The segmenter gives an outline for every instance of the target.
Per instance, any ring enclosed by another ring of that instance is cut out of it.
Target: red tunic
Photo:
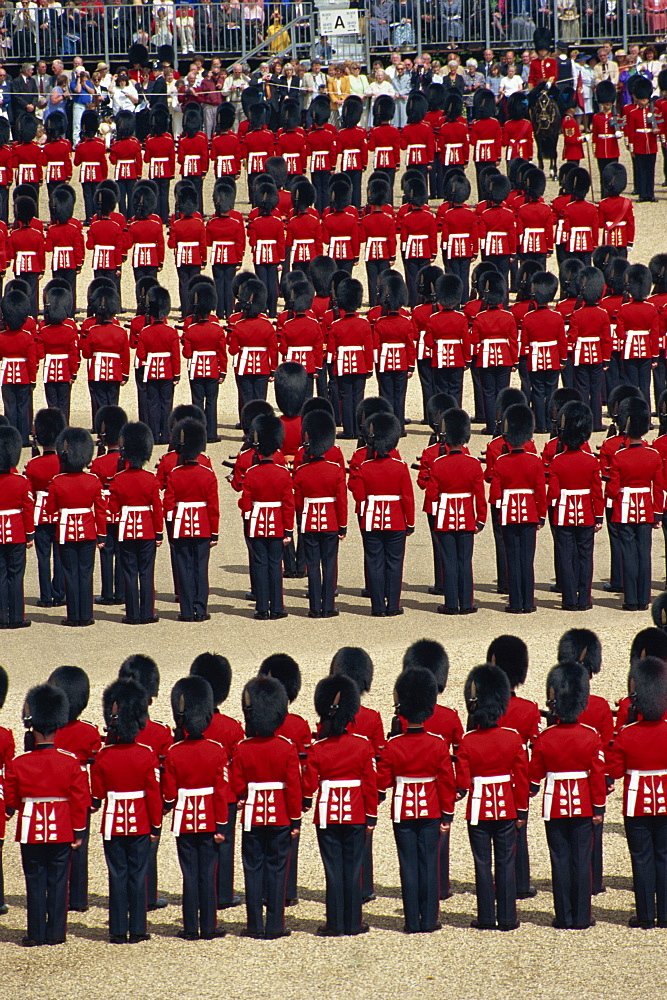
[[[298,315],[284,323],[278,338],[278,349],[284,360],[298,363],[305,367],[307,372],[312,375],[321,370],[323,363],[323,335],[320,323],[306,315]]]
[[[613,739],[614,731],[614,722],[610,706],[606,699],[590,693],[586,709],[582,712],[577,721],[594,729],[599,735],[606,753]]]
[[[457,712],[447,706],[436,704],[433,715],[425,721],[424,727],[427,732],[439,735],[444,739],[447,746],[456,752],[463,737],[463,728]],[[407,732],[407,720],[400,716],[402,732]]]
[[[146,725],[140,732],[136,738],[136,742],[143,744],[151,749],[157,757],[160,762],[162,762],[168,750],[171,746],[173,742],[172,733],[168,725],[148,718]]]
[[[165,249],[164,234],[162,222],[157,218],[151,217],[145,220],[132,220],[128,226],[126,242],[127,250],[131,249],[131,263],[134,268],[145,267],[160,267],[164,264]]]
[[[213,136],[210,147],[210,156],[216,178],[239,175],[241,168],[241,142],[238,136],[230,130]]]
[[[176,837],[182,834],[223,833],[228,819],[228,804],[229,794],[227,765],[228,757],[226,749],[218,743],[206,738],[189,738],[172,745],[165,758],[162,779],[162,793],[166,809],[173,809],[172,832]]]
[[[337,137],[338,150],[341,154],[341,171],[365,170],[368,160],[368,146],[366,130],[358,126],[346,128],[340,130]]]
[[[321,828],[326,828],[329,823],[340,824],[374,825],[377,815],[377,784],[373,745],[364,737],[349,732],[339,736],[317,740],[311,747],[303,772],[303,795],[308,800],[316,796],[313,822]]]
[[[14,275],[19,278],[23,273],[42,274],[45,269],[45,236],[30,226],[22,226],[10,233],[7,245],[7,261],[14,261]]]
[[[52,182],[68,182],[72,175],[72,146],[68,139],[62,138],[53,140],[47,141],[42,148],[44,160],[44,179],[47,183]]]
[[[480,214],[479,227],[479,235],[482,246],[487,256],[515,254],[517,245],[516,225],[514,213],[508,208],[498,205],[491,205]]]
[[[604,198],[598,205],[599,221],[602,237],[602,242],[606,245],[621,247],[631,246],[635,238],[635,224],[633,207],[630,199],[621,196]]]
[[[335,364],[338,376],[352,374],[367,374],[372,372],[374,363],[372,330],[368,321],[354,314],[345,315],[332,323],[328,338],[327,348],[328,354],[328,362]]]
[[[173,538],[210,538],[217,541],[219,525],[219,506],[217,477],[214,472],[195,461],[175,466],[168,476],[163,503],[165,518],[173,522]]]
[[[232,792],[236,800],[242,802],[242,815],[243,829],[248,831],[254,826],[298,826],[301,816],[302,795],[300,767],[297,748],[290,740],[279,735],[267,738],[257,737],[243,739],[239,744],[232,761],[230,779]]]
[[[437,221],[428,206],[418,207],[409,206],[405,214],[400,219],[400,230],[401,248],[405,259],[430,259],[436,256],[438,247],[438,228]]]
[[[347,731],[353,734],[364,736],[370,741],[373,746],[376,755],[380,752],[385,742],[385,737],[383,723],[379,712],[361,705],[359,710],[352,723],[347,727]]]
[[[248,241],[253,252],[253,260],[256,265],[266,264],[271,265],[280,264],[285,258],[285,227],[281,217],[274,214],[269,215],[259,215],[248,224]]]
[[[243,480],[241,496],[237,504],[248,522],[247,531],[249,537],[283,537],[292,532],[294,525],[294,493],[291,475],[284,466],[278,465],[271,459],[264,458],[248,469]]]
[[[599,306],[585,303],[580,309],[576,309],[571,315],[568,333],[568,340],[570,349],[573,353],[573,365],[607,363],[611,356],[612,347],[611,332],[608,312]]]
[[[583,141],[579,125],[573,114],[569,113],[564,115],[561,124],[561,129],[564,140],[562,156],[564,161],[572,160],[579,161],[584,157]]]
[[[656,450],[641,443],[629,445],[618,450],[612,459],[609,480],[606,489],[606,498],[613,500],[612,522],[628,524],[653,523],[661,518],[664,505],[664,482],[661,456]]]
[[[417,123],[407,123],[401,130],[401,148],[406,150],[405,169],[415,166],[430,165],[434,159],[435,151],[435,138],[432,129],[426,121],[421,121]]]
[[[324,214],[322,222],[322,238],[327,247],[328,255],[335,260],[358,260],[360,249],[359,222],[356,210],[345,209],[339,212],[329,212]]]
[[[621,351],[623,348],[623,343],[618,338],[616,331],[616,321],[618,310],[624,303],[624,299],[623,295],[609,295],[601,299],[599,304],[601,308],[605,309],[609,315],[610,325],[610,331],[612,343],[612,351]],[[654,301],[652,304],[658,305]],[[647,300],[652,302],[652,299]]]
[[[117,270],[121,268],[124,256],[126,238],[123,227],[117,222],[110,218],[99,218],[90,225],[86,245],[89,250],[94,250],[91,265],[93,269]]]
[[[658,139],[659,131],[652,123],[650,117],[652,113],[650,107],[641,107],[634,105],[625,116],[624,132],[626,140],[633,154],[646,155],[656,154],[658,149]]]
[[[285,161],[288,176],[302,175],[307,167],[307,153],[305,147],[305,132],[299,127],[293,130],[279,130],[275,142],[275,156],[282,156]]]
[[[510,366],[517,365],[519,356],[517,327],[515,319],[511,312],[500,306],[481,310],[473,321],[471,335],[474,350],[477,354],[480,367]]]
[[[321,128],[312,128],[307,135],[305,145],[306,151],[310,158],[310,172],[327,171],[335,170],[338,150],[338,142],[337,133],[326,125]]]
[[[544,58],[536,58],[531,60],[529,69],[528,84],[529,89],[536,86],[540,82],[545,81],[550,85],[554,83],[558,78],[558,66],[557,59],[551,55]]]
[[[108,170],[105,142],[97,137],[89,139],[83,139],[77,145],[74,152],[74,165],[80,165],[79,179],[81,183],[98,183],[108,177]]]
[[[446,210],[440,217],[441,242],[443,251],[448,258],[461,258],[476,257],[479,252],[479,218],[473,210],[466,206],[458,206]]]
[[[35,505],[30,482],[25,476],[15,472],[1,472],[0,477],[0,544],[23,544],[32,540],[34,531],[34,515]]]
[[[84,263],[85,255],[85,250],[82,230],[71,221],[64,224],[53,224],[47,229],[44,251],[53,253],[52,268],[54,272],[61,269],[80,269]]]
[[[360,222],[360,239],[365,245],[365,260],[393,260],[396,255],[396,223],[393,217],[393,213],[389,214],[384,210],[385,206],[379,207],[373,206],[370,211],[363,215]]]
[[[575,199],[568,204],[564,211],[564,234],[569,252],[592,252],[599,244],[599,220],[597,207],[590,202]]]
[[[605,761],[602,743],[597,732],[590,727],[579,723],[567,724],[559,722],[543,731],[534,742],[529,769],[530,784],[537,785],[546,777],[546,783],[543,804],[543,816],[545,820],[565,818],[588,817],[604,811],[606,799]]]
[[[484,525],[487,517],[487,504],[485,494],[482,467],[478,459],[460,452],[451,452],[437,459],[431,466],[425,496],[425,509],[434,516],[433,529],[437,531],[475,531],[477,524]]]
[[[43,178],[43,169],[45,159],[42,146],[33,140],[28,142],[16,143],[12,148],[12,165],[16,171],[16,184],[26,183],[39,184]]]
[[[293,216],[288,221],[285,234],[286,247],[292,251],[291,262],[293,268],[302,263],[308,263],[317,256],[322,255],[323,243],[323,237],[322,226],[318,215],[313,215],[310,209],[304,212]]]
[[[41,844],[70,842],[82,836],[86,826],[90,797],[87,777],[82,770],[75,755],[55,748],[53,744],[42,744],[40,748],[7,761],[5,768],[5,809],[17,811],[16,840],[22,843]]]
[[[312,737],[311,728],[308,722],[302,717],[296,714],[288,712],[284,722],[276,731],[274,735],[283,737],[291,741],[296,747],[299,755],[303,755],[307,753],[312,741]]]
[[[489,502],[499,508],[501,525],[543,522],[546,516],[547,508],[544,472],[541,461],[537,455],[530,454],[521,448],[513,450],[500,456],[493,465]]]
[[[498,720],[498,725],[507,728],[516,730],[521,737],[526,748],[536,739],[540,731],[541,715],[539,705],[512,692],[506,713]]]
[[[509,120],[502,126],[502,145],[506,150],[506,158],[508,162],[513,158],[520,157],[528,160],[532,160],[534,148],[534,130],[530,121],[526,119]]]
[[[329,532],[344,533],[347,528],[348,515],[345,470],[338,464],[322,458],[307,460],[300,464],[294,475],[294,495],[296,512],[300,520],[301,532]]]
[[[33,336],[26,328],[18,331],[0,330],[0,384],[4,385],[15,384],[35,384],[37,375],[37,355],[35,342]]]
[[[443,738],[419,728],[390,738],[382,749],[377,767],[378,791],[385,794],[393,787],[392,818],[395,823],[404,820],[440,819],[444,822],[452,822],[455,807],[456,787],[449,750]]]
[[[203,132],[197,132],[193,137],[183,134],[178,138],[177,157],[180,168],[181,177],[196,176],[203,176],[207,173],[209,164],[209,151],[208,140]]]
[[[207,256],[207,240],[206,229],[201,218],[190,217],[176,220],[171,227],[168,239],[168,246],[175,251],[176,268],[186,265],[205,265]]]
[[[12,156],[12,145],[0,146],[0,186],[10,187],[13,179]]]
[[[468,163],[470,152],[470,139],[467,122],[462,118],[458,118],[454,121],[447,120],[440,126],[438,140],[438,148],[443,166],[464,165]]]
[[[620,152],[616,128],[613,123],[614,117],[611,113],[599,112],[592,117],[592,140],[594,156],[598,159],[613,159],[620,157]]]
[[[163,322],[152,320],[140,331],[136,352],[136,358],[137,366],[143,368],[143,375],[144,381],[156,379],[170,379],[176,381],[180,378],[180,365],[181,361],[179,337],[177,331]]]
[[[257,317],[243,319],[231,324],[228,340],[228,354],[234,358],[234,368],[237,376],[252,375],[270,375],[278,367],[278,347],[275,329],[266,316],[261,315]]]
[[[457,749],[456,776],[456,785],[459,790],[468,791],[466,818],[471,825],[477,825],[480,821],[516,819],[519,814],[525,814],[528,808],[528,759],[521,737],[516,730],[497,726],[489,729],[478,729],[466,733]]]
[[[248,132],[243,138],[241,144],[241,158],[247,161],[247,170],[248,174],[260,173],[264,172],[266,161],[269,157],[274,155],[275,146],[273,133],[265,127]]]
[[[374,340],[374,357],[378,372],[407,371],[414,371],[416,355],[414,343],[417,336],[417,332],[412,319],[398,314],[388,314],[378,319],[373,328]]]
[[[665,816],[667,812],[667,799],[665,795],[667,788],[667,724],[664,720],[656,721],[642,720],[626,726],[618,734],[606,754],[608,772],[611,778],[623,778],[623,813],[627,816]]]
[[[126,469],[115,475],[110,485],[109,508],[112,522],[117,522],[119,527],[118,542],[157,538],[161,540],[163,528],[162,506],[157,478],[153,473],[140,469]]]
[[[521,337],[522,353],[528,354],[528,368],[529,372],[552,370],[558,370],[567,359],[568,345],[563,318],[559,313],[549,307],[540,307],[526,312],[521,325]]]
[[[101,739],[97,726],[83,720],[78,719],[70,722],[64,727],[56,732],[54,742],[56,749],[68,751],[76,756],[82,768],[87,773],[87,766],[92,764],[102,745]]]
[[[224,327],[215,321],[205,321],[190,324],[183,334],[182,340],[183,348],[183,356],[188,362],[188,376],[191,380],[195,378],[204,378],[223,379],[227,372],[227,356]]]
[[[632,300],[619,308],[616,318],[616,337],[622,345],[623,357],[627,359],[658,358],[661,346],[660,326],[658,310],[649,302]]]
[[[108,323],[96,324],[88,329],[80,344],[82,357],[88,360],[88,380],[93,381],[115,381],[124,382],[129,379],[130,363],[129,341],[126,331],[113,320]]]
[[[383,124],[370,129],[367,148],[374,153],[373,160],[373,170],[394,169],[400,166],[401,134],[398,129],[389,124]]]
[[[547,498],[548,505],[553,508],[553,524],[557,526],[578,527],[602,523],[604,512],[604,504],[598,459],[594,456],[582,450],[565,450],[556,455],[549,466],[549,486]],[[589,719],[581,720],[592,724]]]
[[[496,163],[502,157],[502,135],[500,123],[494,118],[485,118],[472,121],[469,132],[471,145],[473,149],[473,162],[478,163]]]
[[[367,531],[402,531],[414,528],[415,510],[414,495],[411,477],[406,463],[396,458],[387,456],[368,459],[361,464],[357,475],[350,479],[349,487],[355,500],[360,507],[361,517],[361,529]]]
[[[169,132],[154,136],[148,136],[144,144],[144,161],[148,166],[148,177],[152,179],[173,178],[175,171],[175,143],[173,137]]]
[[[522,205],[517,214],[517,231],[520,253],[549,254],[553,249],[553,228],[555,220],[553,211],[550,206],[542,202],[530,201]]]
[[[102,831],[105,841],[114,836],[137,836],[160,832],[163,802],[160,790],[158,760],[153,750],[138,742],[107,745],[102,747],[91,770],[91,787],[93,799],[104,803],[102,818]]]
[[[50,523],[51,519],[45,512],[45,502],[51,482],[56,475],[60,474],[61,469],[60,460],[55,451],[43,454],[30,460],[26,466],[24,474],[28,478],[35,499],[34,516],[34,524]]]
[[[502,435],[498,435],[488,443],[485,454],[485,482],[490,483],[494,466],[501,454],[508,454],[510,450]],[[528,441],[524,446],[525,453],[537,454],[537,450],[533,441]]]
[[[45,503],[45,512],[49,519],[58,523],[56,539],[60,544],[73,541],[100,540],[106,537],[107,507],[102,494],[102,488],[98,477],[88,472],[79,473],[62,473],[55,476],[51,483]]]
[[[179,457],[176,451],[167,451],[161,458],[156,468],[156,474],[160,488],[163,492],[166,487],[168,475],[174,469],[178,463]],[[209,458],[206,454],[202,453],[197,457],[197,463],[212,470],[211,462]]]
[[[245,226],[236,216],[228,215],[215,216],[206,223],[206,241],[211,250],[211,265],[225,265],[232,264],[237,265],[242,263],[246,245]]]
[[[128,137],[123,139],[113,141],[109,151],[109,161],[114,167],[114,180],[135,180],[141,177],[142,169],[142,146],[135,137]]]

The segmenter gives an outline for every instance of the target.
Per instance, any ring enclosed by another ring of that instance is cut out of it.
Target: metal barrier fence
[[[162,2],[105,5],[97,0],[83,0],[79,6],[35,6],[32,0],[22,0],[15,7],[5,2],[0,8],[0,57],[5,61],[84,57],[88,63],[98,60],[116,64],[127,59],[129,48],[135,41],[145,45],[153,58],[161,44],[173,44],[177,60],[185,61],[196,52],[207,58],[217,55],[228,64],[237,59],[255,61],[289,53],[305,59],[320,55],[324,63],[350,56],[367,62],[396,48],[412,55],[427,50],[434,56],[444,56],[449,48],[478,51],[483,48],[531,47],[535,27],[550,26],[555,39],[590,48],[606,40],[618,46],[667,40],[667,0],[443,0],[286,0],[282,2],[234,0],[208,0],[190,5]],[[325,34],[320,18],[342,10],[358,7],[358,33]]]

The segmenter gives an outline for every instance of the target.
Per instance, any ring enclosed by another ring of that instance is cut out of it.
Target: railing
[[[454,0],[314,0],[248,3],[237,0],[197,3],[185,10],[171,1],[105,5],[95,0],[84,0],[79,7],[49,8],[16,8],[0,17],[0,58],[9,63],[62,57],[66,63],[75,55],[82,55],[88,65],[99,60],[115,64],[127,61],[129,48],[135,41],[145,45],[154,60],[161,44],[172,44],[177,62],[183,62],[196,53],[208,58],[219,55],[227,65],[238,59],[258,62],[275,55],[322,56],[326,65],[329,45],[333,61],[351,57],[367,62],[396,48],[412,56],[425,50],[442,58],[452,46],[463,52],[490,47],[498,49],[531,47],[534,28],[550,26],[555,39],[590,48],[606,41],[626,47],[633,42],[663,42],[667,33],[667,12],[660,12],[661,0]],[[327,36],[322,46],[319,7],[343,9],[359,7],[359,35]],[[272,36],[269,31],[275,10],[282,15],[281,29]]]

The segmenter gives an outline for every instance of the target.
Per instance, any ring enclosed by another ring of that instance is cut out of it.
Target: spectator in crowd
[[[521,78],[524,85],[527,85],[530,71],[530,64],[532,60],[532,56],[530,51],[526,49],[522,51],[521,60]]]
[[[361,68],[358,62],[351,63],[350,72],[348,79],[350,89],[350,93],[360,97],[364,99],[369,87],[369,82],[367,76],[361,73]],[[390,76],[386,70],[385,75]]]
[[[609,79],[616,87],[619,82],[619,66],[617,62],[610,58],[609,52],[606,46],[601,46],[598,50],[598,62],[594,69],[595,80],[596,84],[605,79]],[[618,51],[617,56],[622,54],[625,58],[625,52]]]
[[[34,56],[35,48],[37,32],[37,4],[28,0],[21,0],[16,8],[12,19],[13,49],[19,57]]]
[[[447,67],[448,72],[443,81],[443,85],[447,91],[454,89],[458,91],[463,96],[465,87],[464,80],[464,76],[460,71],[460,65],[457,58],[451,55]]]
[[[46,122],[52,113],[62,113],[69,117],[69,106],[71,103],[71,94],[68,77],[63,73],[56,79],[56,85],[51,88],[43,114],[43,121]]]
[[[415,30],[414,26],[415,14],[412,0],[393,0],[390,27],[392,28],[391,43],[395,48],[404,47],[412,48],[415,41]]]
[[[478,68],[480,73],[484,76],[485,82],[487,85],[492,75],[492,70],[495,64],[494,53],[492,49],[485,49],[483,53],[483,61],[480,63]]]
[[[210,141],[214,133],[217,111],[223,99],[223,83],[220,79],[220,69],[211,68],[207,73],[197,88],[198,99],[202,106],[204,130],[207,137]]]
[[[500,88],[501,98],[506,100],[515,93],[521,92],[524,88],[523,80],[517,72],[516,64],[512,63],[507,66],[507,75],[502,77]]]
[[[242,106],[241,97],[243,92],[250,84],[250,80],[243,72],[243,68],[241,63],[236,63],[232,68],[232,72],[225,81],[222,90],[223,97],[231,103],[235,110],[236,119],[235,126],[235,131],[238,131],[238,125],[245,117]],[[265,69],[268,71],[268,64]]]
[[[279,103],[286,98],[294,99],[300,102],[300,78],[294,73],[294,68],[291,62],[286,62],[283,68],[283,72],[278,79],[278,99]]]
[[[8,78],[7,73],[4,67],[0,66],[0,114],[11,122],[13,122],[12,85],[11,78]]]
[[[401,52],[395,51],[391,53],[389,66],[385,68],[386,75],[391,81],[396,77],[398,65],[402,63]]]
[[[463,86],[464,84],[463,96],[464,106],[466,110],[468,121],[472,121],[472,116],[473,102],[475,94],[480,88],[484,88],[485,82],[483,74],[478,71],[478,62],[473,58],[469,58],[466,62],[465,72],[463,76]]]
[[[82,115],[91,105],[94,95],[94,87],[87,72],[81,64],[75,71],[75,80],[71,89],[72,95],[73,144],[76,145],[80,137],[80,126]]]
[[[180,52],[185,54],[194,52],[194,34],[195,30],[194,11],[185,3],[179,6],[176,18],[176,27],[178,34],[178,41]]]
[[[656,48],[650,44],[644,49],[639,67],[639,71],[651,81],[653,86],[653,97],[659,96],[658,75],[664,67],[659,61]]]
[[[411,91],[411,82],[410,77],[405,71],[405,67],[403,63],[399,63],[396,69],[397,71],[395,76],[391,82],[393,87],[396,110],[392,123],[394,126],[399,128],[406,124],[406,109],[408,96]]]
[[[428,58],[428,65],[425,61],[425,56],[415,58],[411,75],[411,85],[413,90],[420,90],[425,91],[432,82],[432,72],[430,68],[430,55]]]
[[[508,49],[501,58],[501,72],[503,76],[506,76],[510,65],[514,65],[516,70],[516,55],[514,50]]]
[[[267,38],[269,41],[269,50],[271,53],[282,54],[291,50],[291,40],[289,32],[283,27],[279,10],[274,10],[272,21],[267,31]]]
[[[34,114],[37,106],[37,85],[33,75],[33,67],[31,63],[25,62],[21,66],[19,75],[12,82],[12,103],[14,124],[23,112]]]
[[[345,99],[350,93],[349,77],[345,76],[343,63],[339,63],[330,68],[330,74],[327,79],[327,88],[332,108],[332,123],[337,124],[341,107]],[[390,83],[389,85],[389,91],[386,90],[382,92],[392,92]]]
[[[130,79],[126,70],[120,69],[113,79],[113,83],[109,90],[112,106],[113,115],[116,115],[119,111],[124,110],[135,112],[140,99],[134,84]]]

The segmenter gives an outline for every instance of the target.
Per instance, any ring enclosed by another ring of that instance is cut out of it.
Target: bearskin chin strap
[[[338,711],[341,696],[341,692],[338,690],[329,709],[327,717],[322,722],[320,732],[321,738],[326,738],[330,736],[334,720]]]

